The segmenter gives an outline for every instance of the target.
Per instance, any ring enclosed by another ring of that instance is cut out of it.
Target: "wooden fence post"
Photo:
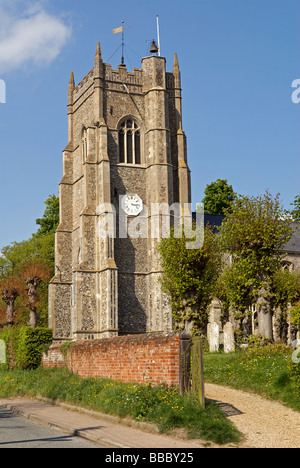
[[[192,343],[190,334],[183,331],[180,335],[179,358],[179,386],[180,394],[182,395],[190,390],[191,374],[191,347]]]
[[[198,397],[202,407],[205,408],[204,378],[203,355],[203,350],[202,339],[200,336],[192,337],[191,366],[192,393]]]

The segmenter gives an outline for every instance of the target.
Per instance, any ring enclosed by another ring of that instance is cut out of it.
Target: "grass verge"
[[[180,396],[178,389],[174,387],[142,385],[132,383],[128,384],[107,379],[94,378],[80,379],[77,375],[71,374],[65,369],[46,369],[40,368],[33,370],[17,370],[9,371],[0,366],[0,398],[25,396],[34,397],[39,396],[75,404],[87,408],[122,417],[131,417],[138,421],[146,421],[157,424],[161,433],[184,427],[188,438],[197,438],[220,444],[239,442],[241,435],[216,404],[208,400],[204,411],[194,396],[188,395]]]
[[[291,376],[292,350],[284,345],[274,345],[251,347],[246,350],[228,354],[220,353],[206,353],[204,356],[204,369],[206,382],[210,382],[246,391],[250,391],[261,395],[269,399],[280,401],[295,410],[300,411],[300,398],[299,389]]]

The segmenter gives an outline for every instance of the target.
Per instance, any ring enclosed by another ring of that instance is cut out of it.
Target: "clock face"
[[[122,199],[122,207],[125,212],[127,215],[136,216],[143,210],[143,203],[140,197],[136,194],[126,194]]]

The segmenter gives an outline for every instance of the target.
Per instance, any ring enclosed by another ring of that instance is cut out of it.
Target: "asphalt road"
[[[43,427],[16,416],[10,411],[0,406],[0,449],[3,448],[102,448],[97,445],[79,438],[79,437],[67,435],[56,430]]]

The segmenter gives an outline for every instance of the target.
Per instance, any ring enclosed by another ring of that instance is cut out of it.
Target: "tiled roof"
[[[295,231],[291,239],[288,244],[285,245],[283,250],[287,252],[295,253],[299,253],[300,255],[300,223],[293,222],[292,225],[293,229],[295,229]]]

